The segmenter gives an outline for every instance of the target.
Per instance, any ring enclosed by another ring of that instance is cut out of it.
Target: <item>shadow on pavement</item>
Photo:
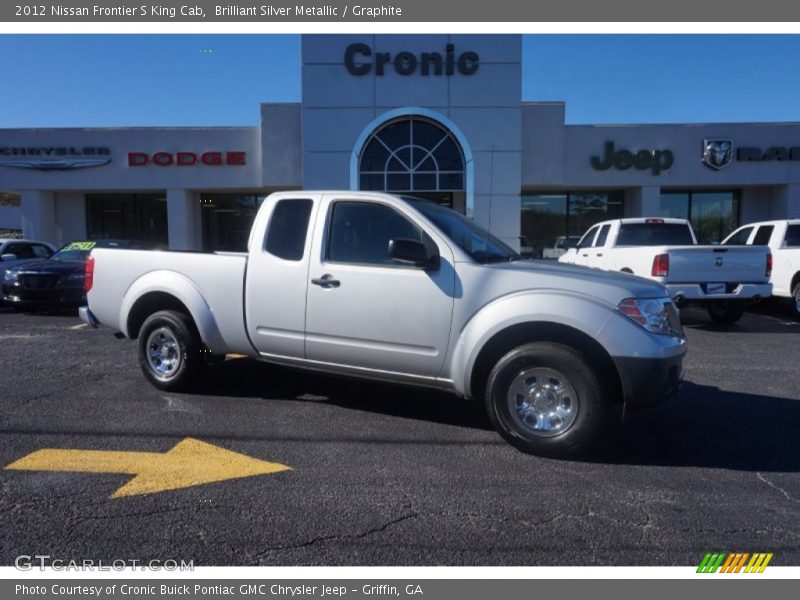
[[[256,397],[274,401],[307,402],[324,403],[354,410],[492,431],[482,403],[467,402],[448,393],[430,389],[335,377],[308,372],[303,372],[246,359],[228,361],[211,369],[197,394],[227,397]]]
[[[626,419],[623,438],[615,448],[607,462],[632,465],[687,466],[735,470],[796,472],[800,470],[800,400],[727,391],[715,387],[685,383],[681,393],[675,398],[649,411],[629,413]]]
[[[635,465],[688,466],[756,471],[800,472],[800,399],[774,397],[727,391],[687,382],[678,396],[653,409],[627,414],[621,438],[604,449],[592,462]],[[314,374],[297,372],[248,360],[233,360],[214,369],[201,394],[235,397],[258,397],[275,401],[321,402],[353,410],[491,431],[482,403],[463,401],[447,393],[415,388],[341,379]]]
[[[714,323],[704,309],[695,306],[681,309],[681,321],[684,327],[690,330],[695,329],[712,332],[739,334],[746,333],[775,334],[800,334],[800,320],[795,320],[792,314],[765,306],[761,303],[750,308],[738,322],[729,325]]]

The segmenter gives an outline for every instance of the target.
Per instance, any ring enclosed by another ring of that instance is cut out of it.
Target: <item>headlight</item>
[[[4,282],[9,283],[13,283],[17,281],[19,276],[18,272],[10,270],[6,270],[4,274]]]
[[[663,335],[669,335],[683,338],[683,332],[678,311],[671,299],[667,297],[661,298],[635,299],[634,298],[626,299],[619,303],[617,310],[650,332]]]

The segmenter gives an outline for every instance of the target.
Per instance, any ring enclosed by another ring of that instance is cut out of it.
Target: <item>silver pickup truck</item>
[[[207,356],[237,353],[292,367],[448,390],[462,397],[485,402],[491,422],[506,440],[525,452],[562,456],[582,451],[598,440],[623,405],[632,408],[654,404],[679,388],[686,345],[676,308],[663,285],[630,275],[521,259],[518,254],[461,214],[428,201],[377,193],[347,191],[274,193],[264,201],[254,221],[246,254],[173,252],[95,249],[86,265],[87,306],[79,311],[85,323],[108,326],[137,341],[142,373],[156,387],[167,390],[190,389],[208,365]]]

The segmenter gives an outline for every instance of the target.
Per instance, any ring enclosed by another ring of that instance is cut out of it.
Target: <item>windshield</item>
[[[403,198],[430,220],[451,240],[475,260],[480,263],[499,262],[506,262],[521,259],[520,255],[497,238],[458,212],[429,201],[413,198]]]
[[[96,242],[84,241],[82,242],[74,242],[67,244],[50,257],[51,260],[72,261],[79,261],[86,260],[89,254],[96,244]]]

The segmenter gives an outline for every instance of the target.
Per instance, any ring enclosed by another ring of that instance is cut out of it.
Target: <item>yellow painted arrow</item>
[[[191,438],[185,438],[166,453],[57,449],[40,449],[6,466],[10,470],[54,471],[131,474],[135,477],[114,492],[110,498],[147,494],[228,480],[291,470],[288,466],[261,460]]]

